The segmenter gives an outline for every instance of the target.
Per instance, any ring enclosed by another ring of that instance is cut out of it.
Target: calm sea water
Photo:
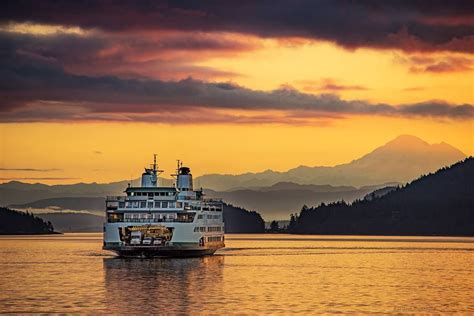
[[[101,250],[102,234],[66,234],[60,236],[22,237],[0,236],[0,312],[113,313],[252,314],[283,313],[409,313],[474,312],[474,238],[393,237],[256,235],[226,235],[227,248],[210,257],[185,259],[121,259]]]

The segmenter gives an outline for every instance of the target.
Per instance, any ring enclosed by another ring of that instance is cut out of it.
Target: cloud
[[[252,2],[182,1],[177,2],[161,1],[146,2],[138,1],[127,2],[113,1],[65,1],[67,2],[26,0],[4,3],[0,15],[0,22],[30,22],[75,27],[87,30],[100,29],[117,33],[123,33],[147,30],[159,30],[245,33],[265,37],[281,38],[296,37],[331,41],[350,49],[361,47],[400,49],[407,51],[449,51],[474,52],[474,7],[470,1],[463,0],[443,1],[391,1],[382,3],[378,1],[317,1],[303,0],[297,2],[286,0]]]
[[[452,56],[430,57],[426,56],[419,56],[411,56],[402,60],[403,63],[408,64],[411,72],[418,73],[440,73],[461,72],[472,71],[474,68],[474,59],[471,58]]]
[[[33,172],[49,172],[56,171],[60,171],[63,169],[47,169],[29,168],[0,168],[0,171],[16,171]]]
[[[450,72],[469,71],[473,69],[472,67],[473,63],[472,61],[465,59],[451,59],[453,58],[446,60],[442,61],[429,65],[426,66],[424,70],[426,72]]]
[[[78,178],[60,177],[0,177],[1,182],[2,181],[17,180],[77,180],[82,178]]]
[[[64,33],[58,32],[41,36],[28,33],[15,33],[7,29],[0,31],[0,45],[5,54],[14,54],[64,68],[69,73],[98,76],[103,75],[113,75],[129,78],[181,79],[191,76],[203,79],[220,78],[228,79],[241,75],[233,72],[195,65],[196,62],[215,57],[231,57],[257,48],[259,44],[254,41],[230,34],[206,34],[195,32],[186,33],[180,32],[169,32],[113,34],[97,31],[89,32],[86,36],[74,33]]]
[[[318,119],[330,116],[339,117],[350,114],[419,117],[431,117],[461,119],[473,119],[474,109],[470,104],[452,105],[438,101],[402,105],[374,104],[359,100],[346,101],[333,94],[314,95],[300,92],[290,87],[285,87],[271,91],[252,90],[229,82],[207,82],[190,78],[177,81],[165,81],[154,79],[125,79],[113,76],[100,76],[96,77],[67,73],[58,65],[44,60],[14,52],[3,51],[0,56],[0,101],[0,122],[82,121],[132,121],[178,123],[234,122],[239,123],[299,123],[302,119],[272,115],[262,115],[262,111],[279,111],[284,113],[305,112],[308,118]],[[248,111],[246,115],[235,114],[236,109]]]
[[[366,87],[361,85],[349,85],[340,83],[336,80],[331,78],[325,78],[319,81],[309,80],[302,80],[297,83],[303,86],[303,90],[308,92],[321,91],[328,91],[332,92],[345,91],[365,91],[370,89]]]
[[[0,122],[86,121],[131,121],[177,123],[219,123],[224,122],[247,123],[280,123],[297,124],[320,118],[339,117],[352,114],[367,115],[438,117],[458,119],[472,119],[474,106],[467,104],[453,105],[438,101],[402,105],[374,104],[361,100],[344,100],[334,94],[326,93],[316,95],[301,92],[287,85],[272,91],[253,90],[230,82],[213,82],[191,78],[172,80],[165,80],[146,77],[120,77],[116,75],[86,74],[71,71],[67,68],[77,60],[84,64],[83,55],[94,55],[104,47],[94,39],[87,41],[78,41],[77,36],[70,34],[50,37],[44,42],[36,42],[29,36],[13,36],[0,32],[0,42],[3,48],[0,53]],[[325,79],[318,83],[323,91],[335,92],[345,89],[368,89],[362,86],[340,84],[332,79]],[[65,49],[59,43],[82,44]],[[308,114],[302,118],[295,112]],[[429,63],[428,59],[417,62]],[[241,110],[247,111],[243,116]],[[77,53],[72,53],[74,47]]]
[[[402,91],[409,92],[416,92],[425,90],[427,88],[420,86],[412,86],[414,87],[409,87],[402,89]]]

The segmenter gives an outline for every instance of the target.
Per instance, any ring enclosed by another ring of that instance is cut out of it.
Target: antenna
[[[154,171],[157,171],[157,163],[156,165],[157,154],[154,154],[153,166],[152,164],[152,166]]]

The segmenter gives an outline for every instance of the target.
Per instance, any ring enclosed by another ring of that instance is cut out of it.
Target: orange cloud
[[[352,91],[357,90],[361,91],[362,90],[370,90],[366,87],[361,85],[352,85],[344,84],[337,82],[337,80],[330,78],[324,78],[318,81],[314,80],[302,80],[298,81],[298,84],[303,85],[303,90],[310,92],[318,92],[325,91],[334,92],[351,90]]]
[[[439,57],[419,56],[411,56],[406,61],[410,66],[410,71],[415,73],[424,72],[440,73],[455,72],[464,72],[473,70],[474,63],[474,59],[462,57],[448,56]]]

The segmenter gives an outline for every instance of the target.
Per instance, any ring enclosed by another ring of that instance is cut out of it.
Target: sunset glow
[[[0,40],[5,48],[2,52],[0,124],[0,181],[20,180],[27,182],[61,183],[118,181],[132,177],[157,153],[162,167],[171,174],[177,158],[192,163],[194,174],[255,172],[269,169],[283,171],[299,166],[334,165],[351,161],[401,134],[415,135],[432,143],[447,142],[469,155],[474,154],[473,134],[474,68],[472,21],[456,11],[431,10],[421,7],[399,6],[407,13],[401,21],[394,18],[389,9],[357,5],[354,12],[344,4],[338,9],[321,7],[300,23],[281,19],[281,24],[273,25],[269,22],[285,15],[285,11],[271,11],[258,5],[252,9],[257,19],[245,18],[240,25],[227,12],[248,16],[244,8],[231,6],[225,10],[205,6],[185,8],[164,6],[145,8],[131,4],[127,11],[110,6],[106,20],[99,17],[105,8],[100,5],[89,7],[87,17],[71,18],[76,5],[53,10],[54,4],[42,3],[36,14],[28,17],[13,8],[0,18]],[[317,17],[325,10],[334,14],[338,27]],[[360,17],[366,11],[367,21],[355,23]]]

